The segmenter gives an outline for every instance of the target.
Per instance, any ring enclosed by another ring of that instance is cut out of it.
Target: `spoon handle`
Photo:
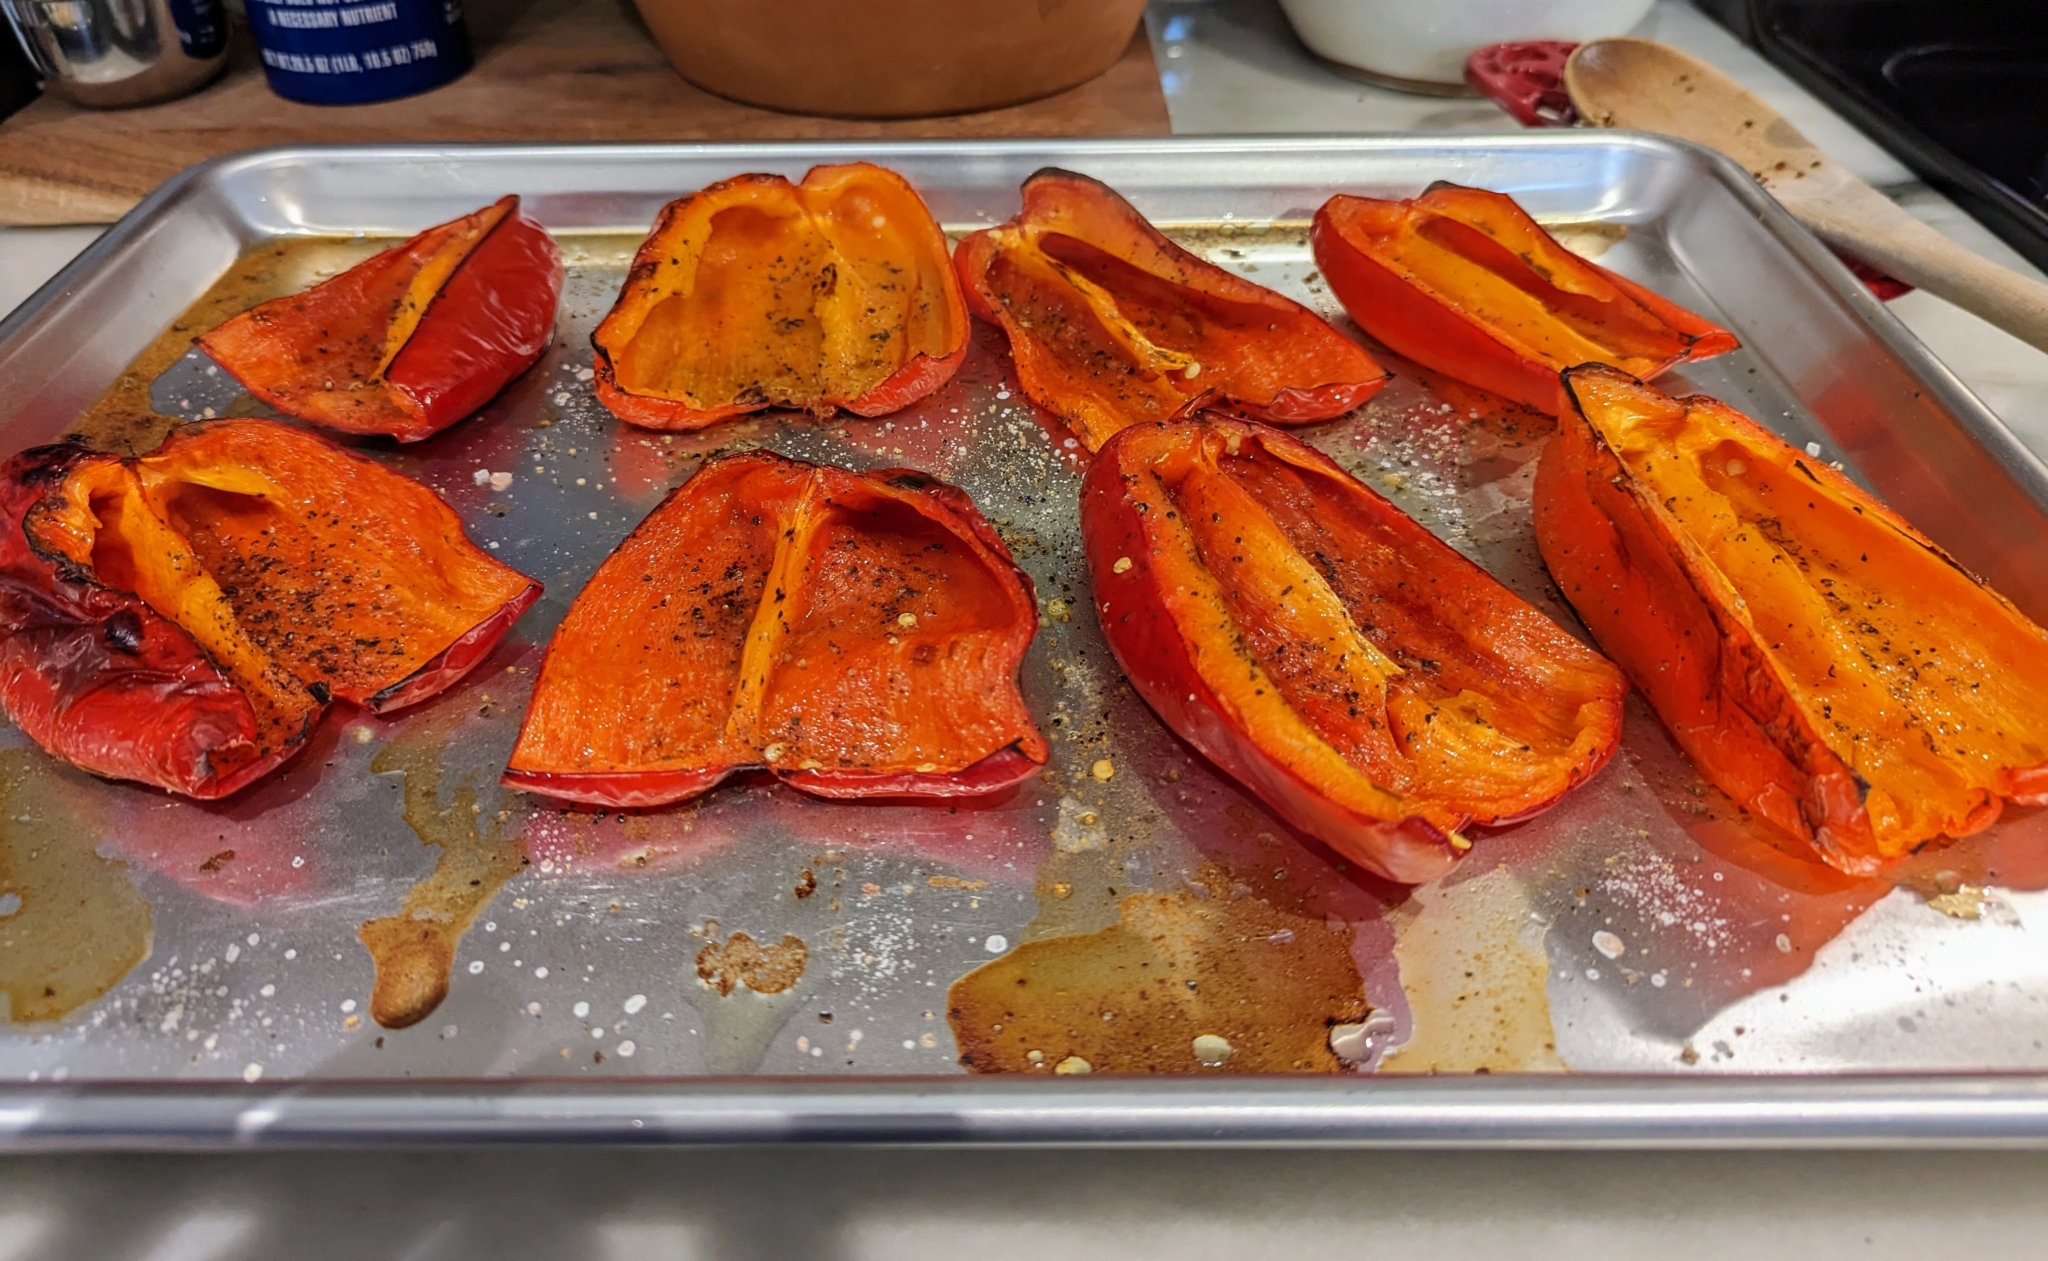
[[[1941,297],[2041,350],[2048,351],[2048,285],[1995,263],[1951,241],[1912,216],[1866,185],[1854,196],[1832,198],[1822,204],[1787,200],[1787,208],[1828,244],[1873,265],[1899,279]]]

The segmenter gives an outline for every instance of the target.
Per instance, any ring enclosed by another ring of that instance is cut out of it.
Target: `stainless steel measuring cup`
[[[229,20],[220,0],[0,0],[10,25],[45,83],[45,90],[83,106],[102,108],[141,105],[178,97],[209,81],[225,66]]]

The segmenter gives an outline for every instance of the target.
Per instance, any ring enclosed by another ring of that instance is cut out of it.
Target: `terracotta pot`
[[[1142,14],[1145,0],[752,0],[635,0],[641,14],[671,63],[689,81],[724,97],[789,112],[856,117],[907,117],[991,109],[1035,99],[1073,87],[1107,70],[1123,53]]]

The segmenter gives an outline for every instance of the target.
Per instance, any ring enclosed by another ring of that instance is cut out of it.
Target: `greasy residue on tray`
[[[511,810],[485,810],[474,782],[459,781],[443,802],[445,727],[461,712],[449,704],[414,727],[405,728],[371,762],[372,773],[399,773],[403,778],[403,817],[422,843],[441,849],[432,874],[409,890],[399,913],[363,922],[358,934],[376,964],[370,1005],[371,1017],[386,1028],[406,1028],[430,1014],[447,995],[457,945],[470,924],[503,884],[526,866],[522,833],[510,833]]]
[[[151,952],[152,910],[131,881],[125,863],[100,857],[95,851],[97,830],[84,812],[78,787],[59,781],[62,774],[39,752],[31,750],[0,750],[0,997],[6,1000],[5,1018],[15,1022],[53,1021],[105,994]]]
[[[386,246],[389,242],[335,237],[293,237],[264,244],[239,259],[132,361],[113,385],[66,434],[95,449],[133,455],[151,450],[180,422],[174,417],[159,413],[152,402],[152,387],[158,377],[192,350],[194,340],[227,319],[267,300],[293,293],[352,266]]]
[[[1369,1009],[1351,950],[1350,925],[1295,914],[1252,896],[1217,867],[1207,865],[1189,891],[1135,894],[1122,901],[1118,923],[1097,933],[1033,940],[957,980],[949,992],[947,1010],[965,1068],[980,1072],[1189,1072],[1226,1066],[1233,1072],[1339,1072],[1344,1066],[1328,1046],[1331,1028],[1363,1021]]]
[[[1548,965],[1541,932],[1522,886],[1508,870],[1497,867],[1474,876],[1461,873],[1439,883],[1418,888],[1407,903],[1389,913],[1396,939],[1395,951],[1413,1021],[1413,1036],[1387,1055],[1384,1067],[1398,1072],[1562,1071],[1547,995]]]

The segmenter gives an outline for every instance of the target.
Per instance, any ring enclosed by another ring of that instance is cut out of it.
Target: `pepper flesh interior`
[[[289,425],[249,420],[187,426],[141,459],[84,461],[27,524],[35,543],[67,558],[107,587],[131,592],[187,633],[246,696],[255,710],[258,734],[251,757],[268,756],[301,737],[332,697],[379,709],[388,695],[472,631],[538,595],[538,586],[469,543],[455,514],[427,488]]]
[[[1191,645],[1200,677],[1252,739],[1346,808],[1381,819],[1421,818],[1448,834],[1470,823],[1512,820],[1552,802],[1603,763],[1618,734],[1623,684],[1612,667],[1367,488],[1281,435],[1218,423],[1183,423],[1131,435],[1117,450],[1127,487],[1152,534],[1151,577]]]
[[[1411,201],[1336,195],[1319,211],[1313,235],[1318,260],[1347,311],[1372,336],[1418,363],[1553,412],[1559,404],[1555,377],[1561,369],[1587,362],[1605,362],[1646,378],[1681,360],[1705,358],[1737,348],[1729,332],[1565,248],[1506,194],[1441,183]]]
[[[779,176],[747,175],[716,184],[668,206],[640,251],[618,302],[593,336],[608,405],[634,423],[684,428],[771,405],[826,411],[842,406],[869,415],[897,409],[943,382],[963,354],[969,326],[941,233],[921,199],[897,174],[863,163],[814,168],[799,185]]]
[[[1727,406],[1701,395],[1677,400],[1613,370],[1587,367],[1566,375],[1582,423],[1562,435],[1539,480],[1539,537],[1561,583],[1605,648],[1628,670],[1704,773],[1757,813],[1814,845],[1829,862],[1850,872],[1875,870],[1939,835],[1964,836],[1994,822],[2004,799],[2048,799],[2048,634],[1876,499]]]
[[[737,768],[764,765],[805,787],[832,777],[913,777],[895,786],[945,795],[942,781],[1014,747],[1034,766],[1048,756],[1017,689],[1016,674],[1037,619],[1026,581],[963,495],[906,470],[863,475],[754,452],[710,462],[650,515],[607,560],[573,605],[549,649],[508,775],[508,783],[553,792],[593,783],[591,800],[669,801],[702,790]]]
[[[1300,304],[1194,256],[1162,235],[1117,193],[1098,182],[1069,172],[1047,169],[1026,180],[1022,214],[962,241],[955,258],[976,313],[1005,327],[1022,386],[1031,398],[1060,415],[1092,451],[1127,423],[1171,418],[1199,402],[1217,401],[1277,423],[1298,423],[1340,415],[1360,405],[1383,385],[1388,376],[1364,350]]]

